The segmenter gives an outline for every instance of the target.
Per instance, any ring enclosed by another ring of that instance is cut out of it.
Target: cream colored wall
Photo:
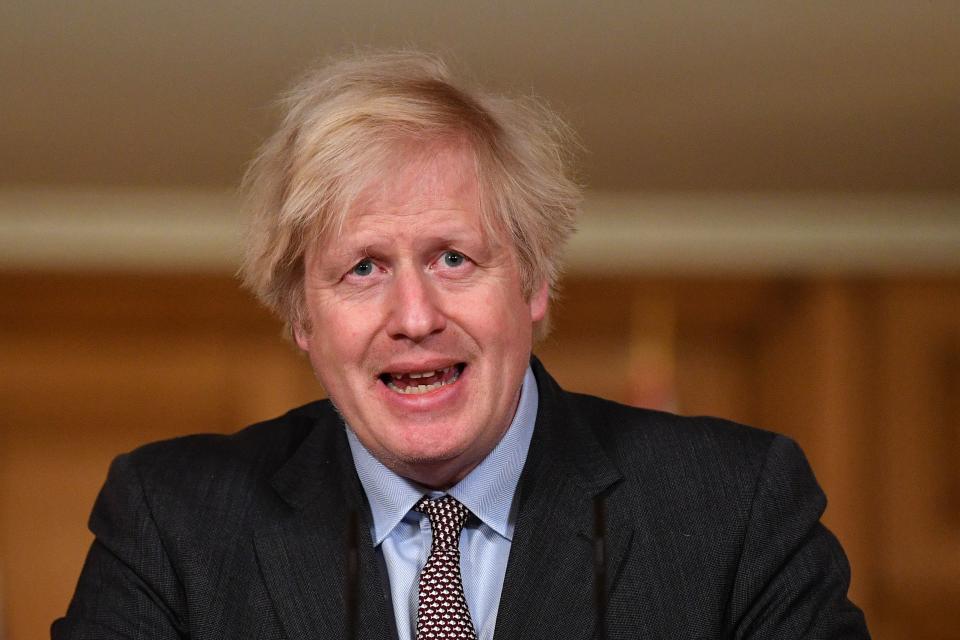
[[[960,267],[960,195],[947,193],[669,193],[588,191],[579,225],[566,254],[567,271],[576,274],[765,274],[873,274],[950,272]],[[75,188],[77,187],[0,187],[0,270],[74,269],[233,273],[240,262],[243,217],[237,194],[223,189]]]

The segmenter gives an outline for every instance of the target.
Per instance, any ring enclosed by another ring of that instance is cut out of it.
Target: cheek
[[[369,349],[371,340],[369,332],[364,332],[354,323],[342,325],[329,324],[324,326],[324,331],[327,335],[323,338],[323,346],[315,351],[316,355],[327,363],[334,363],[334,370],[341,370],[362,364],[363,359]]]
[[[520,346],[524,343],[528,332],[532,335],[532,325],[530,308],[520,296],[506,296],[499,292],[489,292],[480,299],[475,298],[463,308],[470,310],[466,312],[466,322],[485,335],[489,343],[500,344],[510,348]]]
[[[369,361],[372,348],[375,342],[375,332],[358,319],[349,321],[337,313],[333,316],[325,318],[323,324],[316,324],[308,352],[312,367],[318,379],[328,393],[345,393],[348,385],[354,384],[358,373],[365,375],[370,366]]]

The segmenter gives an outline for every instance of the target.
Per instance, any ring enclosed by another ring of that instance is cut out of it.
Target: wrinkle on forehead
[[[480,211],[479,185],[475,163],[472,155],[464,145],[433,144],[418,153],[402,153],[385,167],[381,177],[362,190],[351,205],[347,217],[372,213],[410,215],[425,209],[442,209],[454,201],[461,205],[468,203]]]

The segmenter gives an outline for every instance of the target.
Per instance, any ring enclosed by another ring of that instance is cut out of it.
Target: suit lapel
[[[287,463],[274,476],[272,484],[287,505],[276,517],[268,518],[256,532],[255,545],[261,569],[276,610],[287,633],[292,640],[312,640],[318,638],[346,638],[346,598],[348,539],[347,531],[352,511],[358,513],[358,579],[360,587],[358,637],[381,640],[392,635],[393,624],[388,615],[383,575],[369,537],[370,519],[369,509],[353,467],[341,421],[328,406],[311,433]]]
[[[495,635],[498,640],[521,638],[588,638],[592,636],[596,618],[593,578],[594,499],[605,496],[622,478],[608,459],[587,427],[578,423],[578,417],[572,415],[564,400],[564,394],[535,359],[533,365],[540,392],[540,402],[534,436],[518,488],[517,501],[518,516],[499,609]],[[629,516],[608,507],[606,529],[607,591],[614,589],[621,564],[632,543],[633,532]]]

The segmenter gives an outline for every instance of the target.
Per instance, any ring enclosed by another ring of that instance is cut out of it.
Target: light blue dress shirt
[[[533,432],[538,406],[538,388],[533,374],[528,366],[524,379],[517,411],[505,435],[489,455],[461,481],[446,492],[466,506],[475,517],[469,518],[460,539],[461,569],[465,595],[478,640],[492,640],[515,523],[513,500]],[[381,547],[388,573],[393,607],[399,640],[415,640],[419,574],[429,554],[432,537],[428,517],[411,509],[424,494],[439,498],[444,492],[430,491],[388,469],[368,451],[348,427],[347,433],[354,463],[370,504],[373,518],[371,534],[374,544]]]

